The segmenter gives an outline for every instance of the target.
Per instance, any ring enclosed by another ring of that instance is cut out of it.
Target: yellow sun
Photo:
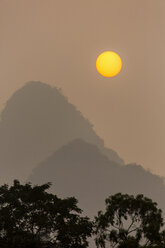
[[[120,57],[117,53],[110,51],[106,51],[102,53],[97,57],[96,64],[97,71],[103,76],[106,77],[113,77],[117,75],[120,71],[122,67],[122,61]]]

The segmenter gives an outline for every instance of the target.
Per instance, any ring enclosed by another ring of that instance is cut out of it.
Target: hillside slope
[[[20,179],[26,177],[36,165],[62,146],[75,138],[82,138],[87,141],[96,145],[112,160],[120,164],[123,164],[123,160],[119,157],[115,151],[105,148],[103,140],[97,135],[89,121],[77,110],[75,106],[68,102],[67,98],[62,95],[61,91],[56,88],[53,88],[46,84],[39,82],[30,82],[14,93],[12,97],[8,101],[1,115],[0,128],[0,167],[3,171],[3,180],[8,181],[10,177],[11,179],[16,178]]]
[[[38,184],[49,182],[53,182],[52,191],[63,197],[74,196],[79,200],[80,207],[85,210],[88,215],[92,216],[99,210],[104,208],[104,202],[105,198],[112,194],[120,192],[131,194],[137,194],[141,193],[158,202],[160,207],[165,211],[165,187],[163,183],[163,178],[152,174],[145,170],[141,166],[134,164],[123,166],[119,165],[113,161],[111,161],[105,156],[104,156],[96,146],[80,139],[76,139],[61,148],[35,168],[32,175],[28,179],[28,180]]]

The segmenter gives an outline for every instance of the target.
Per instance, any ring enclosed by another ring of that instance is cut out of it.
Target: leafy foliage
[[[102,211],[98,212],[98,215],[95,219],[95,223],[96,227],[95,231],[96,235],[96,243],[97,247],[106,247],[107,242],[113,247],[117,246],[121,248],[128,247],[133,248],[139,247],[141,244],[145,247],[152,247],[160,244],[161,238],[160,228],[163,226],[163,220],[161,210],[157,208],[157,203],[151,201],[151,199],[147,198],[142,195],[138,195],[135,197],[131,195],[118,193],[106,199],[106,210],[104,214]]]
[[[106,199],[106,212],[99,211],[97,217],[95,217],[95,225],[93,229],[93,223],[86,217],[81,216],[82,210],[77,207],[77,200],[73,197],[62,199],[53,194],[47,192],[51,185],[50,183],[33,186],[29,183],[22,185],[18,180],[14,180],[14,184],[10,187],[7,185],[0,186],[0,247],[5,248],[84,248],[88,247],[88,238],[93,232],[96,236],[96,246],[103,248],[107,247],[130,248],[161,248],[165,247],[165,231],[160,231],[163,224],[162,211],[157,208],[157,204],[150,199],[140,195],[134,196],[120,193],[113,195]]]
[[[87,238],[91,236],[92,224],[87,217],[80,217],[82,210],[77,207],[77,200],[73,197],[71,198],[61,199],[50,193],[46,192],[50,187],[50,183],[32,187],[30,183],[23,185],[21,185],[19,181],[15,180],[13,186],[4,185],[0,187],[0,247],[20,248],[57,247],[79,248],[83,248],[88,246]]]

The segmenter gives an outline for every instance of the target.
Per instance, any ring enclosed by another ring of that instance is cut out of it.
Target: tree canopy
[[[81,217],[82,210],[77,207],[77,201],[74,197],[63,199],[58,198],[57,196],[47,192],[50,187],[51,183],[44,184],[40,186],[33,186],[29,183],[21,185],[19,181],[15,180],[12,186],[4,185],[0,187],[0,247],[21,248],[56,247],[79,248],[83,248],[88,246],[87,238],[91,236],[92,228],[92,224],[87,217]]]
[[[90,221],[88,217],[82,216],[82,210],[77,206],[78,200],[73,197],[62,199],[51,193],[47,192],[52,184],[49,183],[32,186],[31,183],[21,184],[18,180],[14,180],[14,184],[10,187],[6,184],[0,187],[0,248],[84,248],[88,247],[88,239],[93,233],[95,236],[96,246],[103,248],[107,247],[128,248],[165,248],[165,230],[162,231],[163,224],[162,211],[158,209],[157,204],[150,199],[141,195],[136,196],[118,193],[109,197],[105,200],[106,206],[105,212],[99,211],[95,218],[95,222]]]
[[[157,204],[150,199],[142,195],[138,195],[135,197],[132,195],[118,193],[110,197],[105,200],[106,206],[106,212],[99,211],[98,215],[95,219],[95,225],[96,243],[97,247],[105,248],[107,243],[112,247],[117,247],[122,248],[126,247],[130,248],[143,247],[156,247],[156,245],[161,245],[161,239],[162,234],[160,231],[163,225],[163,221],[162,214],[161,210],[157,208]]]

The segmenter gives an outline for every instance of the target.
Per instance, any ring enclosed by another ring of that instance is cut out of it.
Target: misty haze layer
[[[109,195],[118,192],[138,194],[142,193],[158,202],[161,208],[165,210],[165,187],[163,183],[163,178],[152,174],[141,167],[134,164],[124,166],[123,160],[119,157],[115,151],[104,147],[104,142],[94,131],[92,126],[88,120],[84,118],[80,112],[63,95],[60,90],[53,88],[46,84],[39,82],[29,82],[9,99],[1,115],[0,130],[0,153],[1,175],[0,179],[2,183],[7,183],[16,178],[23,180],[27,179],[36,184],[44,183],[49,181],[53,183],[52,191],[62,196],[76,196],[80,203],[80,207],[86,211],[91,216],[104,206],[104,199]]]
[[[53,88],[46,84],[39,82],[29,82],[22,88],[14,93],[12,97],[8,101],[1,115],[0,130],[0,160],[1,170],[3,173],[0,178],[0,182],[7,182],[12,179],[16,178],[21,179],[26,179],[34,167],[40,162],[44,160],[62,146],[66,144],[70,141],[77,138],[82,138],[85,140],[98,146],[101,151],[111,160],[116,162],[119,164],[123,164],[123,160],[119,157],[115,151],[104,147],[104,142],[94,131],[92,126],[88,120],[83,117],[81,113],[77,110],[75,106],[68,102],[67,98],[62,95],[61,91],[56,88]]]

